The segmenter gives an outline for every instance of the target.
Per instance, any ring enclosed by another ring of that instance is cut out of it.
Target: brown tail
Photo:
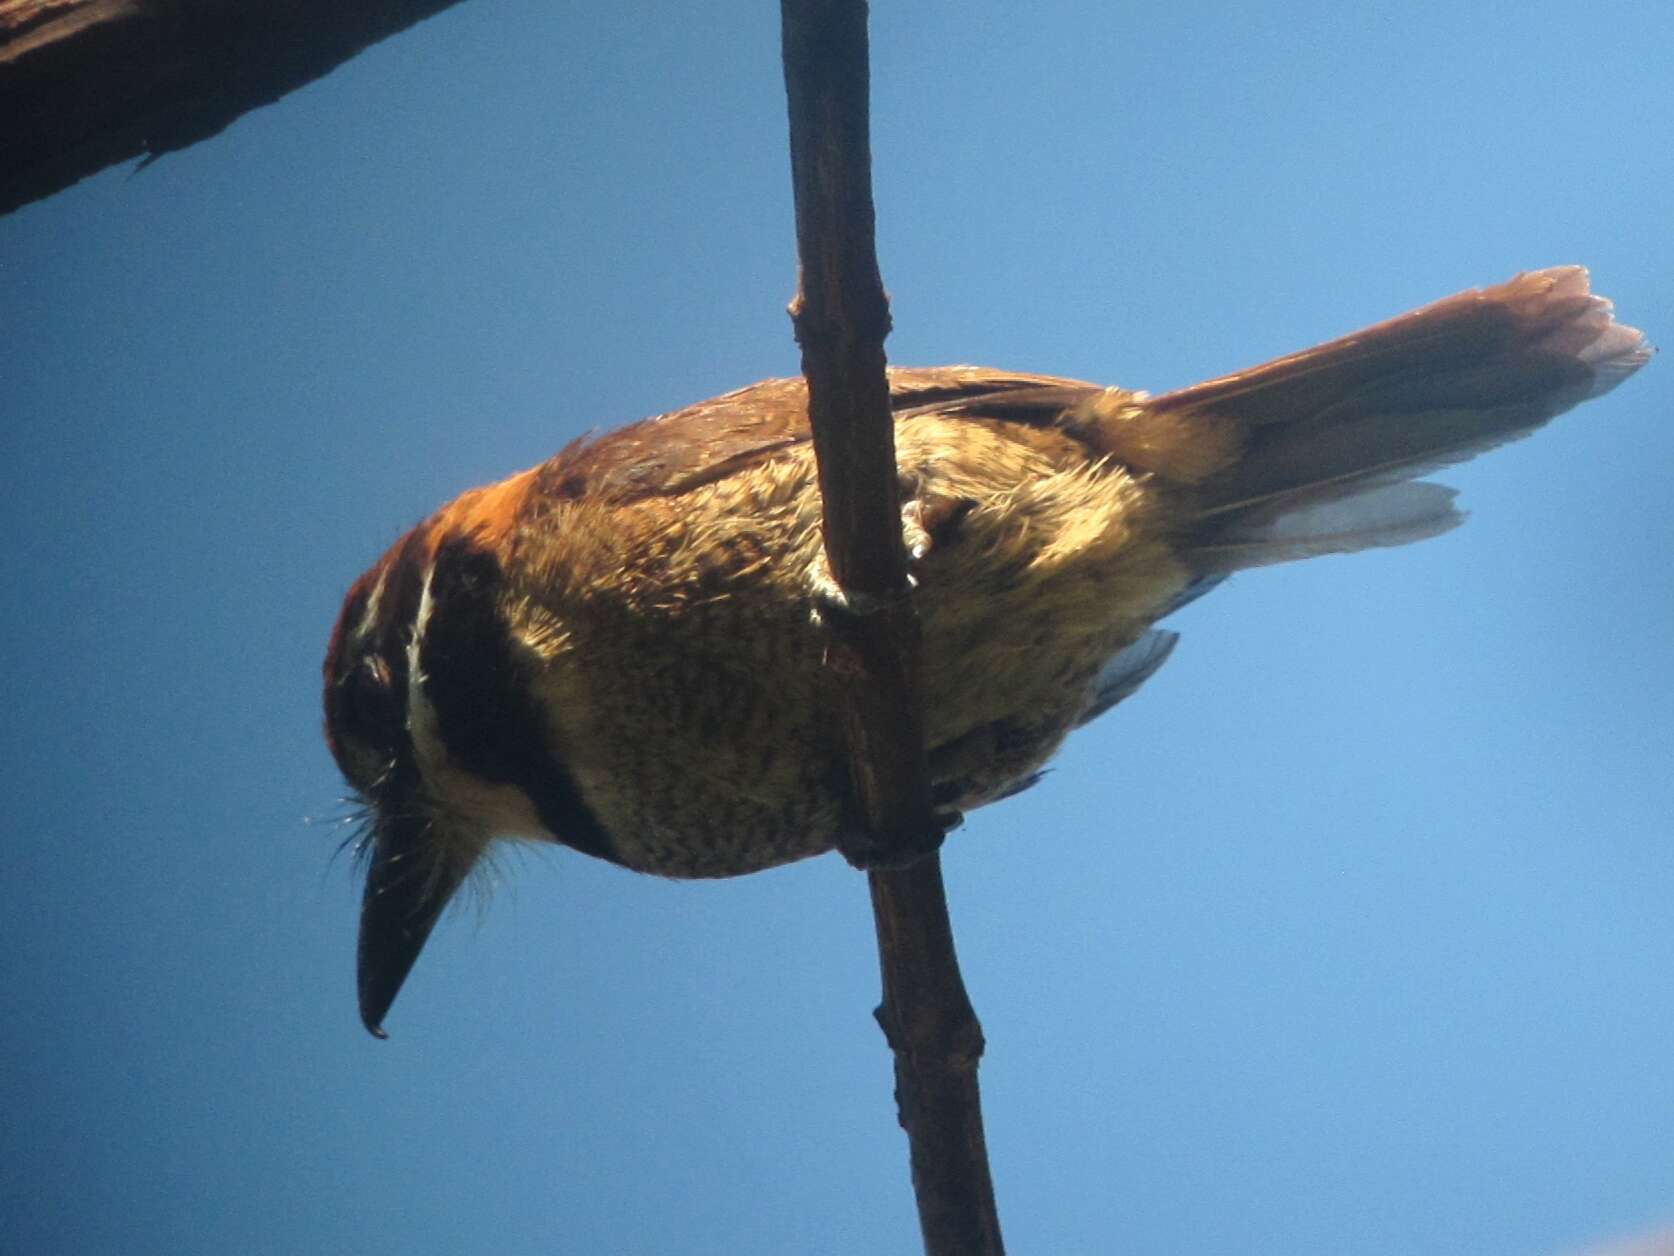
[[[1140,425],[1171,443],[1217,446],[1226,452],[1191,476],[1197,523],[1187,547],[1196,566],[1209,573],[1321,554],[1410,541],[1444,531],[1459,521],[1450,489],[1412,481],[1412,477],[1526,435],[1567,409],[1611,389],[1649,360],[1653,350],[1638,331],[1612,321],[1610,302],[1589,293],[1587,272],[1579,266],[1524,273],[1505,283],[1457,295],[1335,341],[1215,380],[1159,396],[1143,405]]]

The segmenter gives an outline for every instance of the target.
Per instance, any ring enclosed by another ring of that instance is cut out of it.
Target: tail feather
[[[1544,348],[1558,357],[1579,357],[1611,327],[1611,303],[1590,293],[1586,268],[1568,266],[1524,273],[1493,287],[1463,292],[1331,342],[1155,398],[1149,407],[1157,413],[1175,409],[1228,413],[1246,423],[1288,423],[1316,414],[1365,386],[1406,374],[1420,377],[1453,368],[1489,364],[1507,354]],[[1634,329],[1622,328],[1615,344],[1605,346],[1605,356],[1639,355],[1628,371],[1648,360],[1648,347]]]
[[[1406,544],[1442,534],[1463,522],[1463,515],[1453,504],[1457,491],[1431,482],[1402,481],[1365,488],[1346,497],[1313,502],[1281,513],[1267,522],[1247,518],[1237,526],[1220,531],[1213,542],[1194,546],[1191,556],[1200,571],[1219,573],[1337,553],[1353,552],[1366,548]]]
[[[1521,274],[1505,284],[1460,294],[1333,342],[1143,403],[1144,424],[1183,437],[1197,427],[1236,453],[1191,485],[1198,521],[1187,549],[1206,572],[1415,540],[1444,531],[1458,521],[1449,490],[1405,481],[1528,434],[1576,404],[1610,390],[1648,361],[1652,351],[1640,332],[1612,321],[1610,302],[1590,294],[1585,269],[1565,267]],[[1229,426],[1239,434],[1235,442],[1223,435]]]

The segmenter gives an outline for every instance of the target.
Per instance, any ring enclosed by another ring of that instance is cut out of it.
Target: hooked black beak
[[[444,908],[463,880],[465,869],[448,860],[435,860],[428,818],[404,817],[379,825],[363,897],[357,956],[359,1009],[364,1026],[375,1038],[386,1039],[383,1021]]]

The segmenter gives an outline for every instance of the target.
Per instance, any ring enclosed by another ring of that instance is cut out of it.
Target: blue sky
[[[903,1141],[894,1125],[865,883],[833,856],[730,883],[659,883],[557,850],[514,859],[491,901],[443,921],[377,1044],[357,1024],[351,974],[358,886],[337,847],[340,785],[318,735],[318,660],[344,587],[399,532],[458,490],[534,463],[576,435],[797,368],[786,317],[795,266],[775,9],[727,4],[587,6],[472,0],[138,177],[112,171],[0,222],[0,518],[13,542],[0,560],[6,912],[0,925],[0,1230],[17,1253],[871,1253],[917,1249]],[[1182,646],[1141,695],[1072,742],[1040,789],[972,817],[945,858],[962,961],[991,1046],[981,1077],[1003,1222],[1016,1252],[1545,1254],[1674,1219],[1674,634],[1674,377],[1665,361],[1533,439],[1451,472],[1470,523],[1425,545],[1245,575],[1177,617]],[[1674,14],[1656,5],[924,5],[874,12],[874,129],[880,244],[899,364],[971,361],[1163,390],[1270,357],[1524,268],[1583,261],[1626,319],[1668,344],[1674,324]]]

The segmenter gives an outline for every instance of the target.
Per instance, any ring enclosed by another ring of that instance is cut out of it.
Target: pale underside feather
[[[1306,503],[1266,520],[1248,520],[1221,534],[1214,543],[1194,550],[1194,555],[1205,569],[1227,571],[1319,556],[1409,543],[1442,534],[1461,523],[1464,516],[1454,505],[1457,490],[1430,482],[1401,481],[1377,485],[1340,497]]]
[[[1151,629],[1142,634],[1136,641],[1113,656],[1102,666],[1090,689],[1089,704],[1078,720],[1078,724],[1086,724],[1136,692],[1167,660],[1179,640],[1179,634],[1170,630]]]

